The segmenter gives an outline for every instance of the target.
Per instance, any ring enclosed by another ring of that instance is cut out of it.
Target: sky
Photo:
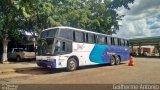
[[[120,15],[125,15],[125,16],[122,21],[119,22],[120,25],[122,25],[116,35],[117,36],[125,38],[134,38],[147,37],[156,36],[160,36],[160,0],[134,0],[136,1],[132,4],[129,4],[130,8],[130,10],[127,10],[122,7],[117,10]]]

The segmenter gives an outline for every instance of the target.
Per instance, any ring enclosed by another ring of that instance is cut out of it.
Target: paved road
[[[63,69],[57,70],[51,72],[51,71],[47,69],[43,69],[28,71],[26,71],[14,73],[0,75],[0,83],[19,84],[111,84],[124,83],[122,84],[128,83],[126,84],[131,83],[137,84],[139,83],[160,84],[160,59],[148,58],[134,58],[135,64],[135,66],[127,66],[128,62],[124,62],[120,65],[116,66],[111,66],[101,65],[93,66],[81,67],[80,70],[79,70],[72,72],[67,72]]]

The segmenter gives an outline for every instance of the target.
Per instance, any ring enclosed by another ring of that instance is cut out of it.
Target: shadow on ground
[[[38,75],[53,74],[61,73],[68,72],[66,69],[67,68],[53,69],[43,68],[36,66],[38,67],[33,68],[35,69],[29,68],[19,68],[15,69],[17,73],[24,74]],[[79,69],[75,71],[90,69],[98,68],[103,67],[115,67],[113,66],[108,65],[110,64],[105,65],[107,64],[102,64],[98,65],[94,65],[82,66],[78,68]],[[119,65],[125,64],[127,63],[122,63]],[[25,69],[27,70],[24,70]]]
[[[21,63],[35,63],[36,61],[37,60],[31,59],[23,60],[19,61],[13,60],[15,59],[9,59],[11,60],[7,60],[12,64]]]

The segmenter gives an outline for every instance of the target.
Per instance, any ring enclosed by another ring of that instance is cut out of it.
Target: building
[[[131,53],[133,53],[135,55],[144,56],[142,55],[155,56],[160,56],[160,36],[156,36],[152,37],[148,37],[138,38],[134,38],[129,40],[131,48]]]
[[[38,35],[31,32],[27,32],[27,31],[20,30],[20,33],[21,41],[15,42],[17,41],[11,40],[9,41],[8,46],[8,51],[9,53],[12,49],[13,48],[22,48],[26,50],[32,52],[30,51],[35,51],[36,39]],[[3,45],[1,41],[0,43],[0,59],[1,61],[3,50]]]

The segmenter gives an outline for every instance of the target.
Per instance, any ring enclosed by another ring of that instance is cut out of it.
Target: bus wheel
[[[73,58],[70,58],[67,62],[67,70],[69,71],[73,71],[77,69],[78,65],[77,61]]]
[[[116,60],[115,60],[114,56],[110,56],[110,66],[111,66],[115,65]]]
[[[120,63],[120,57],[118,56],[117,55],[115,65],[119,65]]]

